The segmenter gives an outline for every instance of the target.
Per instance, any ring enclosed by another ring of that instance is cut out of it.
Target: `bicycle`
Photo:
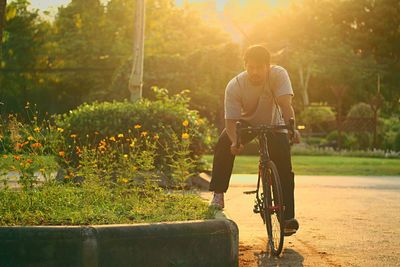
[[[294,132],[294,119],[290,119],[289,124],[285,125],[270,126],[264,125],[257,127],[242,127],[241,122],[236,122],[237,143],[237,148],[240,148],[241,134],[245,132],[252,134],[256,133],[259,141],[259,154],[260,156],[257,186],[256,190],[243,192],[246,194],[256,194],[255,204],[253,210],[254,213],[259,213],[266,227],[268,236],[268,241],[272,254],[278,257],[282,251],[284,240],[284,230],[285,222],[284,213],[285,207],[283,202],[283,198],[279,175],[275,163],[270,159],[268,151],[267,134],[279,129],[285,129]],[[262,184],[262,191],[260,195],[260,179]]]

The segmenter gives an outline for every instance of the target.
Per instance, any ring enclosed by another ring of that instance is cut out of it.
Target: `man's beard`
[[[249,76],[249,78],[250,82],[256,85],[259,85],[263,83],[264,81],[262,77],[258,76]]]

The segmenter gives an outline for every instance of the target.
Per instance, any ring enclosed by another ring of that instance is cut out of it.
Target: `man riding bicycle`
[[[236,155],[240,154],[243,149],[243,144],[247,143],[254,139],[256,135],[248,134],[242,136],[242,144],[237,148],[236,143],[236,121],[240,121],[244,124],[251,126],[288,124],[290,118],[295,118],[292,103],[293,91],[287,71],[282,67],[270,64],[270,55],[267,49],[260,45],[253,45],[246,50],[244,57],[245,70],[233,78],[228,84],[225,91],[225,128],[221,134],[215,147],[213,163],[212,177],[209,190],[215,192],[211,204],[219,209],[224,209],[224,194],[228,189],[234,161]],[[295,143],[300,143],[300,134],[296,129],[293,134],[285,130],[280,130],[269,134],[268,139],[268,146],[270,157],[276,164],[282,185],[283,199],[285,206],[285,233],[289,235],[295,233],[299,227],[294,215],[294,174],[292,170],[289,138],[288,133]]]

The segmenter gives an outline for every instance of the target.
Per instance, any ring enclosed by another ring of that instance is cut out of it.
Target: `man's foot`
[[[223,209],[224,207],[224,193],[214,193],[214,195],[210,205],[216,207],[218,209]]]
[[[297,232],[298,228],[299,230],[299,225],[298,221],[294,218],[286,220],[285,219],[285,223],[284,234],[286,236],[290,236]]]

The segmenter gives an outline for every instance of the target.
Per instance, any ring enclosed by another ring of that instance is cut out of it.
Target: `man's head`
[[[247,48],[244,55],[244,61],[246,70],[248,74],[248,78],[252,83],[257,85],[261,84],[265,81],[267,72],[270,66],[270,54],[268,50],[264,46],[260,45],[254,45]]]

